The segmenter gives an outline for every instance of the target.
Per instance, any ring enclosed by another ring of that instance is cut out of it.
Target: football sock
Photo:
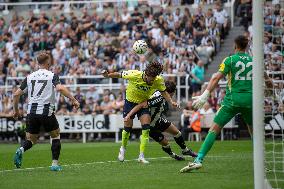
[[[126,148],[128,141],[129,140],[130,132],[128,132],[124,130],[122,132],[122,147]]]
[[[165,146],[162,146],[162,150],[171,156],[172,154],[173,156],[173,153],[171,149],[170,144],[169,144]]]
[[[176,142],[180,147],[180,148],[184,150],[187,149],[185,142],[180,131],[179,132],[176,136],[174,136],[175,143]]]
[[[144,153],[145,149],[146,146],[148,141],[149,141],[149,131],[151,130],[147,129],[146,130],[142,130],[142,133],[140,137],[140,154],[143,153]]]
[[[58,160],[60,155],[61,145],[60,139],[56,138],[57,139],[52,139],[51,152],[52,150],[52,160]]]
[[[25,150],[26,151],[29,150],[32,146],[33,145],[31,141],[30,140],[26,140],[26,142],[25,140],[23,144],[20,148],[20,149],[22,152],[23,154]]]
[[[203,159],[210,150],[214,143],[217,135],[215,132],[211,131],[210,130],[205,139],[205,140],[202,145],[198,153],[198,157],[197,158],[201,160],[203,160]]]

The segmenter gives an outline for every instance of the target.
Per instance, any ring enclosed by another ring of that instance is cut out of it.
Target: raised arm
[[[124,119],[125,122],[129,121],[131,119],[131,115],[132,116],[141,109],[143,108],[147,108],[148,106],[148,105],[147,101],[145,101],[135,106],[127,115]]]
[[[206,89],[201,96],[191,97],[194,99],[193,106],[198,109],[202,108],[203,106],[207,101],[209,97],[211,92],[215,89],[219,82],[224,76],[224,74],[220,72],[216,72],[218,73],[213,74],[212,78],[210,80],[208,85]]]
[[[109,74],[107,70],[104,70],[100,73],[106,78],[121,78],[121,73],[117,72],[110,73]]]
[[[164,91],[160,93],[162,94],[161,95],[165,98],[168,103],[169,103],[174,107],[179,108],[179,104],[177,102],[173,101],[171,97],[168,92]]]

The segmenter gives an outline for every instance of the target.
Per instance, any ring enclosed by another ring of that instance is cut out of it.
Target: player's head
[[[162,64],[157,61],[152,61],[152,62],[148,64],[145,70],[145,74],[144,79],[146,83],[151,85],[155,79],[156,77],[157,76],[161,74],[163,70],[163,68]]]
[[[51,57],[49,53],[47,51],[43,50],[44,51],[40,51],[37,56],[36,58],[37,62],[39,65],[39,66],[43,67],[48,68],[51,66],[51,61],[52,63]]]
[[[167,81],[165,82],[166,90],[169,94],[171,97],[175,94],[176,88],[176,83],[172,81]]]
[[[241,51],[245,51],[247,47],[248,43],[248,41],[247,37],[243,36],[244,35],[239,35],[239,36],[235,38],[235,50]]]

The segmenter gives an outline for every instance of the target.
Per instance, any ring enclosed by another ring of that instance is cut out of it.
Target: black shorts
[[[41,127],[43,127],[46,132],[50,132],[59,128],[59,125],[55,115],[53,113],[51,116],[37,115],[33,115],[29,114],[28,116],[27,114],[27,121],[26,132],[33,134],[39,134],[40,132]]]
[[[164,135],[161,133],[163,132],[170,127],[171,123],[171,122],[166,119],[161,117],[156,123],[155,126],[150,128],[149,136],[157,142],[160,142],[164,139]]]
[[[125,103],[123,109],[123,118],[125,118],[130,111],[137,105],[138,105],[137,103],[133,103],[125,99]],[[141,109],[135,114],[131,116],[131,119],[134,119],[135,117],[136,114],[139,119],[143,114],[148,114],[150,115],[149,109],[147,108],[143,108]]]

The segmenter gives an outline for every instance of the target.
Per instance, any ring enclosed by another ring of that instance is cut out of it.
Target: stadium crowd
[[[147,58],[143,56],[138,57],[131,53],[132,45],[135,40],[142,39],[148,43],[150,52],[154,53],[164,65],[164,73],[168,74],[172,73],[182,75],[190,74],[192,77],[191,82],[193,95],[198,93],[204,80],[204,67],[211,62],[214,55],[218,50],[229,29],[228,16],[220,1],[216,1],[213,9],[203,10],[201,5],[193,13],[186,7],[182,10],[178,8],[172,10],[160,8],[158,12],[152,12],[146,9],[143,12],[136,7],[132,13],[125,6],[120,13],[115,6],[113,14],[105,13],[101,16],[83,7],[82,14],[76,16],[72,11],[69,15],[49,16],[44,12],[37,16],[30,11],[28,19],[14,14],[9,24],[0,17],[0,67],[0,84],[4,85],[7,77],[23,77],[37,69],[35,57],[40,50],[48,50],[52,54],[54,61],[53,71],[61,76],[79,77],[86,75],[99,75],[102,70],[106,69],[110,72],[131,69],[143,70],[147,64]],[[84,114],[92,113],[93,114],[102,112],[106,114],[120,111],[124,92],[117,93],[109,97],[110,90],[103,91],[92,87],[88,91],[77,88],[74,92],[81,103],[81,108],[78,112],[74,112],[61,96],[59,100],[57,113]],[[1,101],[0,111],[3,116],[11,114],[12,106],[10,95],[3,90],[1,94]],[[104,83],[104,79],[78,79],[76,84],[92,84]],[[66,84],[74,84],[74,79],[61,80]],[[7,84],[12,85],[19,84],[20,80],[13,80]],[[23,111],[26,111],[25,99],[23,99]]]
[[[283,116],[284,112],[284,70],[283,57],[284,53],[283,49],[284,41],[284,10],[279,1],[275,1],[271,2],[266,2],[264,12],[264,42],[263,46],[264,50],[264,66],[267,73],[270,78],[274,80],[274,89],[266,88],[265,95],[265,122],[268,124],[272,117],[279,113]],[[202,115],[206,115],[208,112],[212,113],[217,111],[220,105],[225,94],[225,91],[222,89],[218,89],[215,93],[211,94],[211,97],[208,102],[198,114],[195,111],[192,107],[192,101],[189,101],[186,107],[183,112],[184,116],[185,133],[191,131],[198,121],[200,126],[200,119]],[[236,15],[241,19],[239,24],[243,26],[245,30],[244,35],[248,37],[249,41],[252,41],[252,0],[241,0],[236,8]],[[248,49],[248,53],[252,54],[252,42]],[[235,120],[238,122],[241,122],[239,115]],[[199,132],[198,129],[194,129],[195,132]],[[204,111],[205,108],[209,111]],[[198,115],[198,119],[196,115]]]

